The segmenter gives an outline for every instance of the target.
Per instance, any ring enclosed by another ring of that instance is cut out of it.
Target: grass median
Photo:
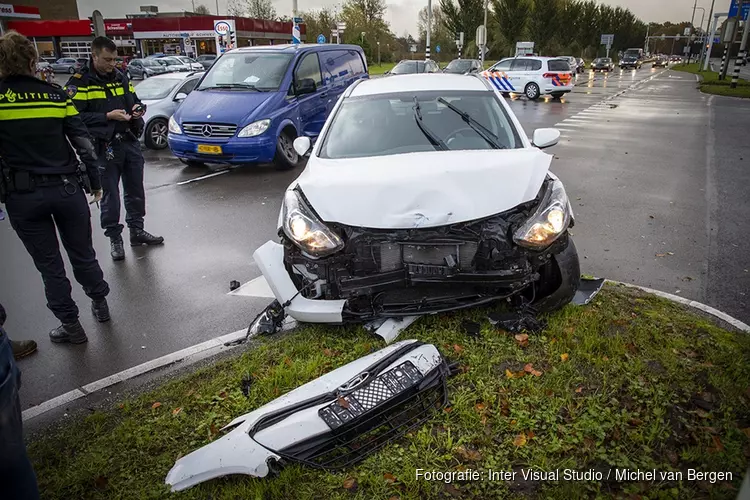
[[[691,73],[701,76],[700,91],[711,94],[734,97],[750,98],[750,82],[740,78],[736,88],[731,88],[732,76],[732,72],[728,72],[727,77],[723,80],[719,80],[719,72],[709,71],[702,71],[697,63],[691,64],[683,64],[672,66],[673,70]]]
[[[278,477],[258,479],[241,476],[214,480],[170,497],[178,499],[352,498],[383,499],[544,497],[565,498],[630,496],[646,498],[735,498],[750,455],[750,338],[747,334],[730,332],[672,302],[621,286],[608,286],[587,306],[570,306],[546,318],[548,325],[542,333],[516,336],[495,328],[486,320],[488,309],[422,318],[401,336],[434,343],[448,359],[459,362],[460,372],[449,380],[450,407],[436,413],[426,424],[350,469],[330,473],[295,465],[284,468]],[[383,346],[382,341],[358,327],[304,327],[295,332],[260,341],[259,346],[149,392],[35,438],[29,447],[44,499],[157,499],[171,496],[162,482],[177,458],[217,438],[221,426],[312,379]],[[613,468],[684,472],[683,480],[617,481],[614,471],[609,480],[566,481],[562,471],[608,470]],[[449,483],[416,479],[416,469],[443,471],[480,470],[484,480]],[[523,481],[522,469],[561,470],[559,482]],[[688,481],[687,470],[732,472],[731,480]],[[468,337],[460,325],[467,318],[481,323],[479,338]],[[518,472],[514,481],[491,481],[486,474],[488,470]],[[252,381],[244,396],[241,380]]]

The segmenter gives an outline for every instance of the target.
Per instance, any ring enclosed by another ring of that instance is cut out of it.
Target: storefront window
[[[62,55],[62,57],[83,58],[88,58],[91,52],[90,47],[90,42],[86,41],[82,42],[70,41],[62,41],[60,44]]]

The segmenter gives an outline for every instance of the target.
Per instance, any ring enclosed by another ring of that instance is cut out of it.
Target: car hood
[[[202,122],[207,120],[209,115],[212,122],[230,123],[242,126],[254,115],[258,116],[262,113],[270,99],[278,93],[274,92],[261,92],[230,90],[226,91],[221,90],[195,90],[189,94],[176,114],[176,118],[180,123],[197,121]]]
[[[379,229],[400,229],[420,227],[432,227],[478,219],[506,211],[536,196],[547,174],[552,157],[535,148],[513,150],[471,151],[436,151],[351,159],[332,159],[313,158],[292,187],[298,184],[312,207],[323,221]]]

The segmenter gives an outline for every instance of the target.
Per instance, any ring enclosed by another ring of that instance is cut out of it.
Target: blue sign
[[[304,22],[302,18],[300,17],[295,17],[294,16],[293,21],[296,24],[300,24]]]
[[[742,20],[748,20],[748,15],[750,12],[750,4],[747,0],[732,0],[729,10],[728,17],[736,17],[739,9],[739,5],[740,1],[743,1],[742,8]]]
[[[318,44],[322,44],[326,43],[326,39],[324,35],[323,34],[319,34],[317,38],[317,42]]]
[[[440,44],[436,45],[435,49],[436,53],[440,53],[441,49],[440,45],[438,45]]]

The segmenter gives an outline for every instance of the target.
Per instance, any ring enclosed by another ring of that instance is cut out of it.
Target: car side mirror
[[[293,143],[294,150],[296,151],[298,155],[302,156],[306,156],[309,152],[311,148],[311,141],[309,137],[305,136],[300,136],[295,139]]]
[[[532,144],[539,149],[544,149],[556,145],[559,141],[561,135],[559,130],[554,128],[542,128],[534,131]]]
[[[174,99],[176,101],[182,101],[187,98],[187,94],[183,92],[181,92],[177,94]]]
[[[309,94],[315,93],[316,87],[314,80],[309,78],[305,78],[297,81],[295,87],[296,91],[296,95],[300,95]]]

